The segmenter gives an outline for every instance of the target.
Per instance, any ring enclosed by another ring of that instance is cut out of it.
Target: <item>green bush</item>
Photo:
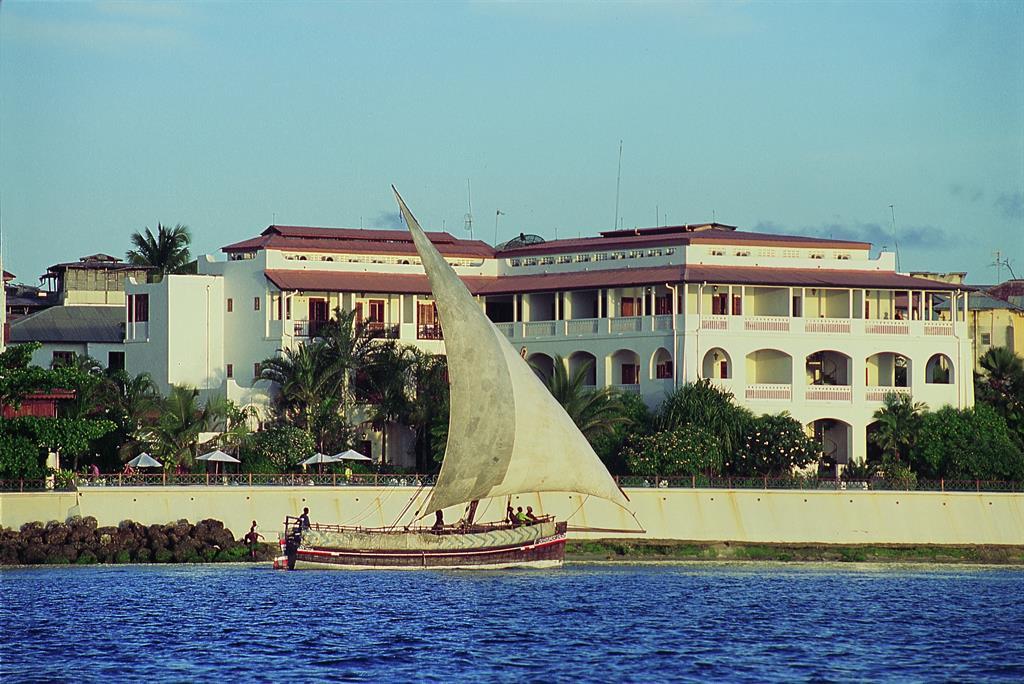
[[[252,433],[243,440],[240,451],[243,472],[284,472],[315,452],[315,443],[311,434],[297,427],[286,425],[278,425],[259,432]],[[258,467],[264,470],[253,470]]]
[[[3,427],[0,427],[0,479],[41,479],[46,475],[40,450],[33,442],[24,436],[7,434]]]
[[[116,553],[112,562],[120,564],[131,563],[132,561],[131,553],[127,550],[123,550]]]
[[[135,562],[140,563],[146,563],[151,561],[152,557],[152,552],[147,548],[143,547],[135,550],[134,558]]]
[[[917,441],[911,455],[911,465],[921,476],[930,478],[1024,481],[1024,457],[1014,441],[1005,419],[991,407],[985,404],[978,404],[972,409],[958,410],[948,407],[924,415]]]
[[[236,562],[248,559],[249,557],[249,550],[244,546],[240,545],[219,551],[215,559],[218,562]]]
[[[154,562],[161,563],[168,563],[174,561],[174,554],[169,549],[161,548],[154,551],[153,558]]]
[[[717,438],[706,429],[695,425],[684,425],[678,428],[641,436],[622,451],[629,474],[644,476],[675,476],[719,473],[723,460],[721,446]]]
[[[76,564],[84,565],[89,564],[94,564],[98,562],[97,556],[90,551],[86,550],[81,553],[76,561]]]
[[[895,461],[887,461],[884,465],[884,475],[883,479],[885,487],[892,490],[907,490],[909,491],[917,489],[917,476],[908,465]]]

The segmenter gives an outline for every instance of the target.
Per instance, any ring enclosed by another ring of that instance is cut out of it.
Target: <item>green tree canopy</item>
[[[742,444],[747,423],[752,419],[752,412],[733,403],[733,394],[715,387],[707,378],[694,383],[686,383],[666,398],[659,410],[657,420],[659,428],[663,430],[672,430],[687,425],[695,425],[703,427],[716,437],[721,445],[721,452],[727,456],[735,455]]]
[[[586,386],[585,381],[590,368],[590,364],[583,365],[570,375],[567,362],[559,355],[555,355],[552,375],[544,380],[549,391],[572,419],[582,434],[592,443],[597,437],[611,435],[618,426],[626,424],[630,421],[619,393],[609,388],[593,389]]]
[[[635,475],[654,476],[714,475],[722,472],[723,456],[719,440],[707,429],[697,425],[685,425],[674,429],[659,431],[649,435],[641,436],[623,450],[628,473]]]
[[[820,451],[799,422],[786,413],[774,415],[763,415],[752,418],[746,424],[740,449],[734,460],[726,460],[725,471],[739,475],[786,476],[792,473],[794,468],[802,468],[819,459]]]
[[[946,407],[923,416],[920,432],[911,454],[910,466],[923,478],[972,479],[1014,481],[1024,480],[1024,455],[1014,442],[1005,420],[994,408],[979,403],[974,408],[963,410]]]
[[[916,442],[923,418],[923,413],[928,409],[925,403],[915,403],[910,395],[891,392],[884,397],[883,406],[874,413],[874,418],[878,424],[877,428],[871,436],[872,441],[883,451],[883,460],[906,463],[908,457]]]

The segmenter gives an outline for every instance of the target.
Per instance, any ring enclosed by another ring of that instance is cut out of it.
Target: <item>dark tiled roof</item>
[[[14,343],[35,341],[44,342],[108,342],[115,343],[123,341],[122,325],[125,319],[125,308],[120,306],[55,306],[11,322],[10,341]]]
[[[413,256],[418,255],[409,232],[404,230],[371,230],[271,225],[258,237],[222,247],[222,252],[229,253],[266,249],[329,252],[334,253],[400,254]],[[494,250],[483,241],[459,239],[445,232],[427,232],[428,236],[442,254],[452,257],[481,258],[493,258]]]
[[[997,298],[1006,300],[1012,297],[1017,297],[1024,296],[1024,279],[1015,279],[1006,281],[996,286],[987,289],[987,292]]]

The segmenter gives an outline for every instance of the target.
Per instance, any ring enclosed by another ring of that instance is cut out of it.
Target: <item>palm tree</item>
[[[597,390],[589,389],[584,382],[590,369],[589,365],[583,365],[570,376],[566,361],[559,355],[555,355],[552,375],[544,381],[550,393],[561,405],[587,439],[592,442],[596,438],[603,435],[610,435],[616,427],[630,422],[618,393],[608,388]]]
[[[417,471],[426,472],[435,468],[437,463],[442,462],[447,440],[447,429],[450,411],[450,391],[447,372],[447,361],[444,356],[428,354],[410,346],[410,353],[414,355],[412,371],[414,389],[409,422],[416,432],[416,451]]]
[[[397,423],[410,424],[414,409],[414,369],[417,358],[410,348],[386,342],[377,346],[372,357],[372,361],[366,370],[366,388],[368,392],[366,398],[369,402],[368,422],[381,434],[382,462],[387,458],[387,438],[389,427]]]
[[[278,392],[275,398],[275,406],[279,417],[306,430],[310,429],[314,412],[320,403],[336,394],[338,382],[338,372],[323,340],[315,340],[297,347],[281,350],[280,355],[266,359],[261,363],[260,378],[270,380],[278,385]]]
[[[107,408],[107,414],[118,426],[124,438],[118,452],[124,461],[136,452],[139,445],[147,441],[159,415],[160,399],[159,392],[149,373],[142,373],[134,377],[122,370],[108,371],[109,389]]]
[[[992,406],[1006,421],[1019,442],[1024,442],[1024,360],[1007,347],[992,347],[978,360],[985,374],[976,374],[975,385],[978,400]]]
[[[163,402],[161,417],[153,429],[151,449],[171,463],[183,463],[195,458],[199,434],[208,423],[208,416],[198,405],[198,390],[185,386],[172,386],[171,392]]]
[[[136,232],[131,235],[130,239],[135,248],[126,252],[126,258],[131,264],[152,267],[157,274],[162,275],[189,272],[191,257],[190,253],[191,233],[187,226],[178,223],[172,229],[159,223],[156,237],[147,226],[144,234]]]
[[[882,449],[884,460],[889,458],[896,462],[908,462],[910,451],[916,442],[923,419],[923,414],[927,409],[927,405],[922,402],[915,403],[910,395],[891,392],[884,397],[883,406],[874,413],[874,418],[879,425],[871,437],[875,444]]]

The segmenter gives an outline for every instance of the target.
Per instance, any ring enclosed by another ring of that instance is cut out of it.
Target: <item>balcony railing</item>
[[[790,320],[788,317],[774,316],[749,316],[744,318],[744,329],[748,331],[765,332],[790,332]]]
[[[676,327],[681,331],[698,329],[702,332],[732,334],[790,333],[812,335],[883,335],[948,337],[956,334],[956,326],[966,324],[943,321],[855,319],[843,318],[806,318],[779,316],[705,315],[680,315]],[[513,339],[578,337],[643,333],[666,334],[672,330],[673,315],[650,315],[621,317],[496,323],[497,328],[506,336]]]
[[[293,320],[293,335],[296,337],[317,337],[320,331],[329,321],[311,320]]]
[[[618,333],[641,332],[643,329],[643,317],[632,316],[628,317],[613,318],[609,319],[609,331],[612,333]]]
[[[434,324],[427,325],[421,324],[417,326],[417,339],[426,340],[439,340],[443,339],[443,333],[440,325]]]
[[[852,330],[851,319],[821,318],[815,319],[809,318],[804,320],[804,332],[812,334],[850,334]]]
[[[924,335],[954,336],[954,326],[953,322],[935,321],[925,321],[923,328]]]
[[[639,384],[615,384],[611,386],[616,391],[633,394],[641,394],[641,389]]]
[[[805,388],[805,399],[809,401],[837,401],[848,402],[852,401],[852,387],[847,385],[813,385]]]
[[[882,402],[888,394],[907,395],[912,395],[911,389],[907,387],[870,386],[866,388],[865,395],[865,401]]]
[[[399,325],[389,325],[383,322],[371,321],[364,324],[365,328],[369,336],[374,338],[391,339],[399,339]]]
[[[792,398],[792,386],[788,384],[772,384],[762,383],[747,385],[745,389],[745,399],[757,401],[790,401]]]
[[[864,323],[865,334],[909,335],[910,331],[908,321],[892,320],[866,320]]]
[[[593,335],[598,333],[598,324],[600,319],[592,319],[578,319],[565,321],[566,325],[566,330],[568,335]]]

